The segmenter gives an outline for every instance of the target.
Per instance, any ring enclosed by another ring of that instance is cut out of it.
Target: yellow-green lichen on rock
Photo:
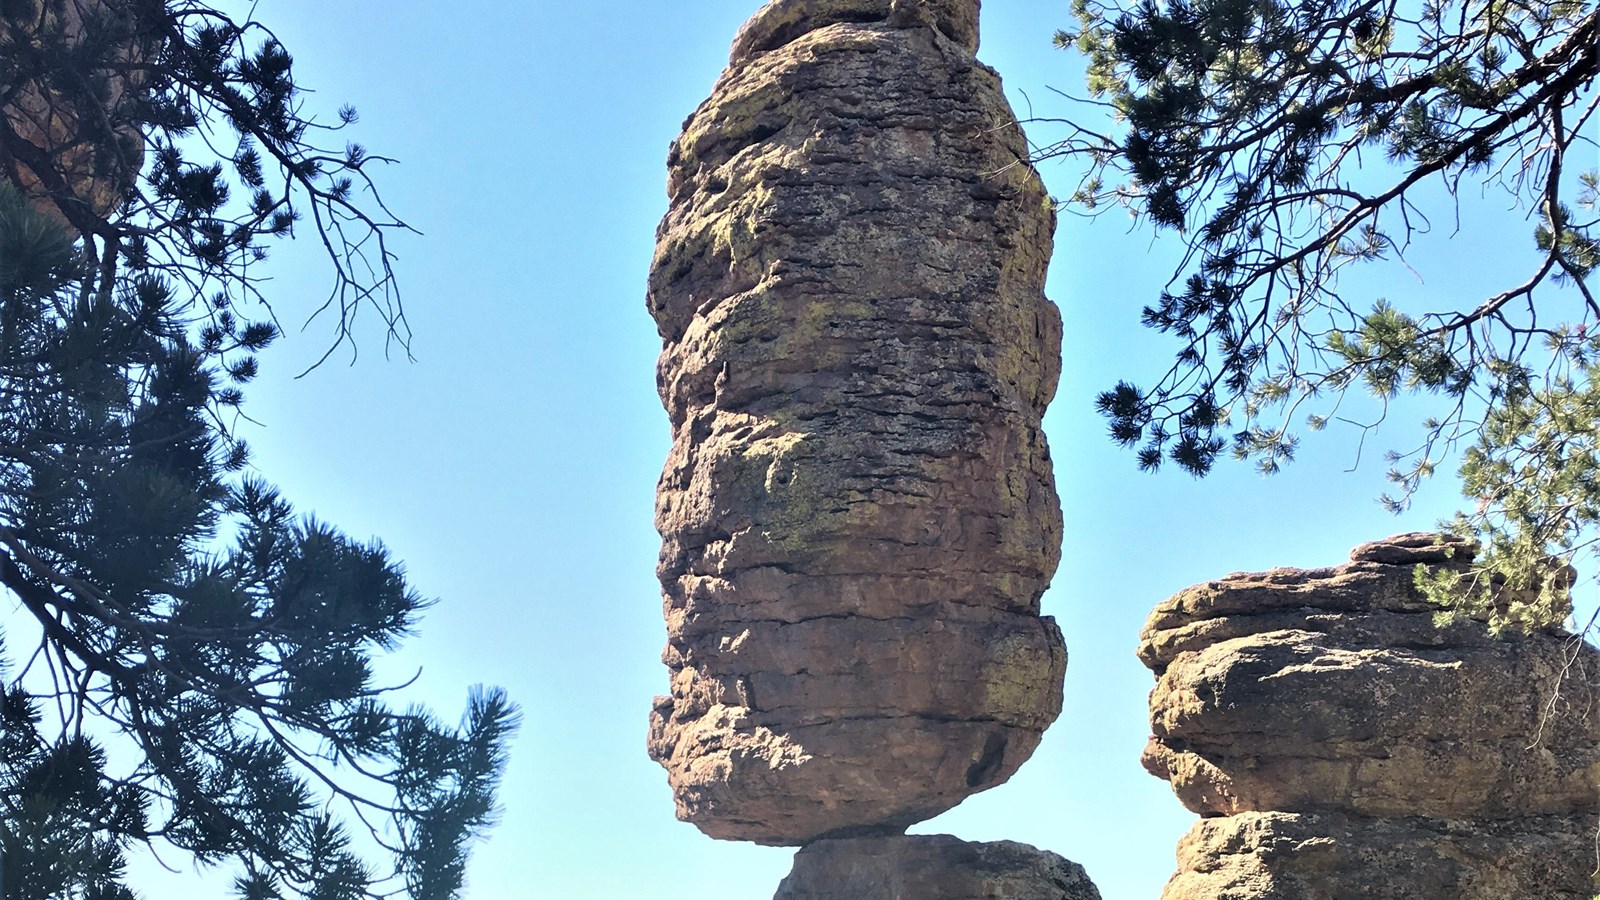
[[[1140,658],[1158,674],[1150,700],[1151,737],[1143,763],[1203,818],[1179,847],[1179,869],[1163,893],[1164,900],[1333,900],[1346,897],[1589,900],[1595,891],[1593,841],[1600,813],[1600,650],[1571,634],[1492,635],[1485,624],[1461,618],[1441,623],[1417,582],[1416,566],[1443,572],[1470,567],[1473,547],[1417,532],[1359,546],[1345,565],[1236,574],[1180,592],[1152,612],[1141,639]]]
[[[1041,418],[1059,379],[1060,314],[1042,294],[1055,217],[995,73],[977,61],[977,0],[774,0],[747,23],[711,96],[689,119],[669,155],[669,209],[660,227],[647,300],[663,341],[657,379],[674,438],[657,494],[670,693],[653,710],[649,753],[667,769],[681,816],[715,837],[800,845],[824,835],[899,832],[1011,777],[1059,712],[1066,655],[1060,632],[1038,605],[1060,558],[1061,515]]]

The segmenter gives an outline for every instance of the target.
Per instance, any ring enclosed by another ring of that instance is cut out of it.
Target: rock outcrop
[[[114,211],[139,172],[144,156],[144,136],[134,123],[134,101],[147,79],[142,66],[158,54],[162,42],[139,22],[134,5],[116,0],[64,0],[58,3],[23,3],[0,18],[0,38],[13,49],[62,41],[73,47],[90,40],[103,49],[105,67],[88,73],[56,71],[50,54],[14,53],[16,83],[1,111],[5,133],[0,141],[0,174],[11,179],[40,210],[72,228],[71,217],[90,222]]]
[[[1182,591],[1155,609],[1143,632],[1140,657],[1159,677],[1150,702],[1153,736],[1144,756],[1147,769],[1170,782],[1185,806],[1205,816],[1179,848],[1179,871],[1163,896],[1169,900],[1362,897],[1429,898],[1591,898],[1592,842],[1600,809],[1600,653],[1576,637],[1552,633],[1494,636],[1479,622],[1435,623],[1436,610],[1414,587],[1416,565],[1466,568],[1472,546],[1415,533],[1356,548],[1348,565],[1233,575]]]
[[[796,846],[826,836],[897,833],[1011,777],[1059,712],[1066,651],[1053,620],[1039,615],[1039,599],[1058,563],[1062,523],[1040,419],[1059,378],[1060,315],[1042,293],[1055,216],[994,72],[976,61],[977,0],[774,0],[745,25],[711,98],[690,117],[670,154],[670,208],[660,228],[647,301],[664,341],[658,383],[674,436],[656,501],[672,694],[656,700],[648,749],[667,770],[680,816],[714,837]]]
[[[974,900],[1100,900],[1100,895],[1082,867],[1055,854],[1015,842],[972,843],[947,835],[894,836],[824,840],[809,845],[796,854],[794,866],[773,900]]]
[[[1179,842],[1177,872],[1162,894],[1163,900],[1545,900],[1591,900],[1597,889],[1588,880],[1595,863],[1594,816],[1540,816],[1505,820],[1359,817],[1335,813],[1250,812],[1202,820]]]

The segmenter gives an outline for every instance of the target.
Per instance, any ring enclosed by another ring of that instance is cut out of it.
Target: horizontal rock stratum
[[[647,301],[663,340],[658,382],[674,435],[656,500],[671,688],[652,713],[649,751],[667,770],[681,816],[714,837],[798,845],[826,835],[895,833],[1008,779],[1059,712],[1066,655],[1060,632],[1038,605],[1058,562],[1062,520],[1040,420],[1059,378],[1060,315],[1042,293],[1055,216],[995,73],[976,61],[976,0],[777,0],[746,24],[711,98],[689,118],[669,157],[670,208],[660,228]]]
[[[1161,896],[1165,900],[1539,900],[1591,900],[1597,891],[1588,878],[1595,864],[1595,817],[1591,815],[1516,818],[1507,820],[1361,817],[1331,813],[1250,812],[1199,821],[1178,846],[1178,871]]]
[[[1436,609],[1415,588],[1415,566],[1466,568],[1473,547],[1420,533],[1359,546],[1345,566],[1232,575],[1182,591],[1153,611],[1143,633],[1139,657],[1159,675],[1149,703],[1153,735],[1144,757],[1148,770],[1169,781],[1186,807],[1205,816],[1179,848],[1179,870],[1163,896],[1169,900],[1288,898],[1592,898],[1593,839],[1600,800],[1600,652],[1572,635],[1552,633],[1495,636],[1479,621],[1435,622]]]

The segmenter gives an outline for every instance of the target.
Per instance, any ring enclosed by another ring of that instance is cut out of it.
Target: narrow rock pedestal
[[[793,870],[781,885],[773,900],[1035,900],[1100,900],[1100,895],[1081,866],[1049,852],[1014,842],[972,843],[948,835],[904,836],[826,840],[810,844],[796,854]]]
[[[1179,869],[1162,896],[1167,900],[1322,900],[1374,896],[1405,898],[1588,900],[1595,894],[1593,840],[1600,811],[1600,652],[1572,635],[1548,633],[1495,637],[1479,622],[1435,623],[1435,609],[1414,587],[1416,565],[1465,568],[1471,562],[1472,546],[1415,533],[1356,548],[1348,565],[1233,575],[1187,589],[1157,607],[1143,632],[1139,656],[1159,677],[1150,701],[1153,736],[1144,756],[1147,769],[1169,781],[1186,807],[1205,816],[1179,847]]]

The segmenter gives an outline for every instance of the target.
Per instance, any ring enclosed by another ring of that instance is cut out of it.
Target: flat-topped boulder
[[[1171,782],[1180,799],[1198,814],[1214,815],[1253,810],[1337,810],[1374,816],[1494,817],[1575,813],[1595,807],[1600,775],[1600,717],[1593,714],[1594,682],[1563,684],[1575,659],[1593,664],[1595,651],[1568,635],[1548,633],[1494,635],[1476,621],[1436,622],[1438,610],[1414,585],[1417,564],[1466,567],[1472,550],[1458,543],[1427,543],[1418,535],[1357,547],[1352,562],[1331,568],[1236,574],[1181,591],[1152,612],[1141,639],[1140,657],[1160,675],[1150,701],[1153,736],[1145,754],[1146,768]]]
[[[1580,638],[1558,631],[1492,633],[1483,621],[1445,616],[1417,587],[1418,567],[1469,569],[1473,547],[1441,536],[1410,534],[1358,547],[1343,566],[1235,574],[1183,590],[1155,608],[1141,636],[1140,657],[1159,677],[1149,700],[1152,735],[1143,759],[1150,772],[1168,781],[1185,806],[1206,817],[1185,842],[1167,899],[1300,897],[1588,897],[1593,853],[1561,856],[1583,833],[1592,836],[1600,808],[1600,653]],[[1391,884],[1375,894],[1361,885]]]

